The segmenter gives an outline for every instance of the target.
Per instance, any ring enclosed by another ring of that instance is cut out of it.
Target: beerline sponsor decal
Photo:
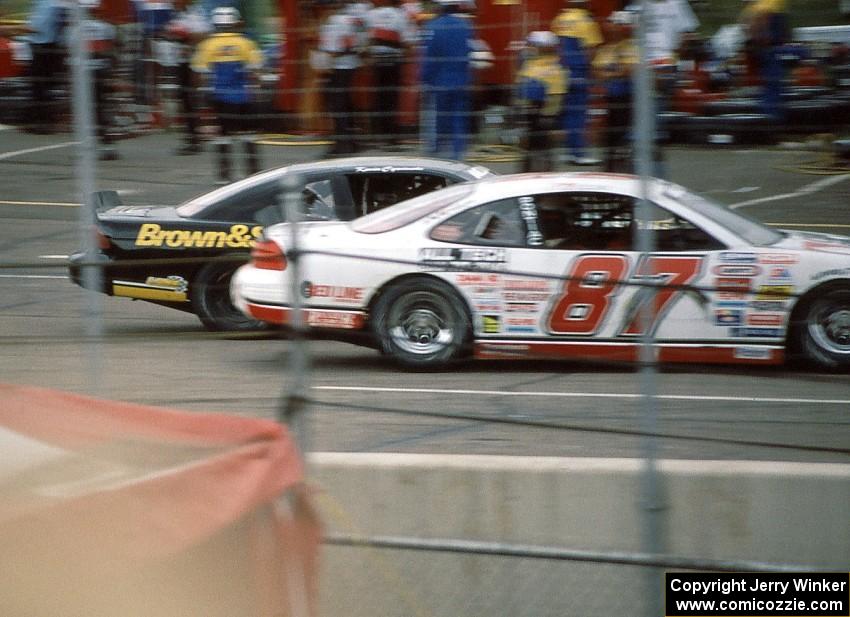
[[[329,298],[337,301],[346,302],[362,302],[364,293],[363,288],[356,287],[338,286],[322,284],[317,284],[310,281],[304,281],[301,285],[300,289],[301,293],[304,298]]]

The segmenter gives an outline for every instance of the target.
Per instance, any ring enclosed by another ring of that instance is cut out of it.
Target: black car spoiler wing
[[[124,205],[118,193],[114,190],[100,190],[102,191],[97,191],[92,194],[95,211],[99,213],[114,207]]]

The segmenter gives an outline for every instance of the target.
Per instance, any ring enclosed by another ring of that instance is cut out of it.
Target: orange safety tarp
[[[194,413],[98,399],[50,390],[0,384],[0,547],[0,615],[160,616],[189,614],[210,617],[221,615],[295,616],[315,614],[316,559],[321,534],[304,487],[302,461],[286,430],[275,422],[215,413]]]

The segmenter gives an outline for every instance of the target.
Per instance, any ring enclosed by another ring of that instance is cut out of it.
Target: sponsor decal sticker
[[[846,253],[850,248],[850,242],[844,242],[837,240],[806,240],[804,243],[804,247],[809,250],[815,250]]]
[[[550,293],[527,292],[517,292],[507,291],[502,294],[503,299],[507,302],[543,302],[548,300],[550,296]]]
[[[794,285],[760,285],[757,292],[754,301],[783,301],[789,296],[794,294]]]
[[[344,329],[356,329],[360,327],[362,316],[356,313],[341,311],[307,310],[306,314],[308,326]]]
[[[782,311],[785,307],[785,302],[782,300],[757,300],[749,303],[750,308],[755,311]]]
[[[727,277],[717,277],[715,280],[715,289],[722,291],[734,291],[738,293],[750,292],[752,280],[749,278]]]
[[[249,248],[253,246],[256,240],[262,233],[262,226],[251,227],[241,224],[232,225],[228,231],[163,229],[161,225],[154,223],[147,223],[140,226],[135,242],[135,246],[179,248]]]
[[[782,336],[782,329],[778,328],[745,327],[732,327],[729,332],[730,336],[735,337],[758,338],[776,338]]]
[[[719,254],[720,261],[728,263],[756,263],[758,260],[756,253],[725,251]]]
[[[744,264],[740,265],[718,265],[713,268],[713,273],[721,277],[754,277],[761,274],[761,268],[757,265],[751,265]]]
[[[355,168],[355,173],[384,173],[407,172],[421,172],[425,170],[421,167],[412,166],[408,167],[402,167],[390,165],[384,166],[373,166],[371,167],[363,166]]]
[[[752,326],[758,326],[779,327],[783,325],[786,317],[785,313],[752,313],[747,316],[747,325]]]
[[[519,198],[520,211],[521,217],[526,223],[527,231],[527,243],[531,246],[543,246],[543,236],[539,229],[537,214],[537,209],[533,198],[528,196],[524,196]]]
[[[533,327],[537,325],[536,318],[532,317],[509,317],[505,319],[505,324],[509,326],[518,326]]]
[[[545,292],[549,290],[549,282],[545,280],[511,279],[505,279],[503,286],[504,290],[517,291],[540,291]]]
[[[767,253],[759,256],[759,262],[763,264],[790,265],[798,263],[799,258],[796,254],[786,253]]]
[[[482,315],[482,331],[486,334],[493,334],[501,332],[501,323],[500,316],[496,315]]]
[[[814,281],[820,280],[826,278],[841,277],[845,276],[850,275],[850,268],[840,268],[836,269],[832,269],[823,271],[812,275],[811,279]]]
[[[475,286],[485,285],[496,286],[500,284],[500,276],[497,274],[468,274],[464,273],[457,275],[456,280],[457,284],[461,286],[466,286],[470,285]]]
[[[507,250],[503,248],[426,248],[419,251],[419,260],[428,265],[449,265],[453,267],[472,267],[476,265],[483,265],[487,267],[495,267],[507,263]]]
[[[734,357],[740,359],[768,360],[772,358],[772,350],[764,347],[746,346],[739,347],[736,347],[734,351]]]
[[[511,313],[534,313],[538,311],[539,305],[534,302],[508,302],[505,306],[505,311]]]
[[[742,325],[743,317],[743,312],[739,310],[725,309],[717,309],[715,312],[715,324],[721,326],[737,326]]]
[[[335,301],[357,303],[363,301],[364,289],[358,287],[336,286],[332,285],[316,284],[309,281],[304,281],[301,285],[301,293],[304,298],[328,298]]]
[[[186,279],[177,275],[170,275],[166,277],[162,277],[150,276],[145,279],[145,284],[152,287],[157,287],[163,289],[169,289],[181,292],[185,292],[188,287],[188,283]]]
[[[773,281],[790,281],[792,277],[791,272],[789,268],[785,266],[780,265],[778,266],[770,266],[768,272],[769,278]]]

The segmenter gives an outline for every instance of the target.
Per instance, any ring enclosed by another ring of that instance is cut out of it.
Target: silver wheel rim
[[[816,304],[810,313],[808,329],[813,340],[823,349],[832,353],[850,356],[850,304],[835,302],[823,301]]]
[[[387,321],[387,330],[394,345],[402,351],[418,356],[429,356],[444,350],[454,339],[453,311],[449,301],[438,294],[423,291],[405,294],[394,303],[390,310]]]

